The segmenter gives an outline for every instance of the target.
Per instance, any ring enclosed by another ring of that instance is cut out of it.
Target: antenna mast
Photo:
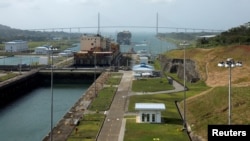
[[[97,34],[100,35],[100,14],[98,12],[98,30]]]

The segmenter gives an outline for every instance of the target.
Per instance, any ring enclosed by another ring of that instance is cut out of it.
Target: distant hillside
[[[59,32],[49,32],[33,31],[17,29],[13,28],[3,25],[0,24],[0,43],[13,40],[24,40],[41,41],[46,41],[54,38],[55,37],[68,38],[69,36],[72,38],[79,38],[80,36],[80,34],[79,33],[75,33]]]
[[[159,33],[157,36],[160,38],[165,39],[171,42],[178,44],[183,41],[187,41],[191,43],[192,43],[193,47],[204,47],[202,48],[213,47],[223,45],[223,46],[228,45],[237,44],[246,45],[250,45],[250,22],[249,22],[247,23],[246,23],[237,27],[234,27],[226,31],[220,32],[181,32],[163,33]]]
[[[3,25],[0,24],[0,30],[6,30],[4,29],[8,30],[6,29],[12,29],[10,27]]]

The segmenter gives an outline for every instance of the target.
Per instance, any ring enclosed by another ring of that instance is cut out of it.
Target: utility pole
[[[98,29],[97,34],[100,35],[100,14],[98,12]]]

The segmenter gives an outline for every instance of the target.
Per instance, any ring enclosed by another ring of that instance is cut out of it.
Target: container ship
[[[117,37],[117,43],[120,45],[131,45],[131,39],[132,35],[130,31],[124,31],[122,32],[118,32]]]

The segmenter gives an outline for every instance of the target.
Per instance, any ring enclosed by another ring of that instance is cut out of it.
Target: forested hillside
[[[75,38],[79,38],[80,36],[80,34],[79,33],[75,33],[59,32],[52,32],[34,31],[26,30],[16,29],[3,25],[0,24],[0,43],[13,40],[18,40],[35,41],[45,41],[51,39],[55,38],[53,37],[69,38],[67,37]]]
[[[204,39],[199,41],[201,45],[202,44],[207,44],[211,46],[212,45],[222,45],[239,44],[243,45],[241,44],[249,45],[250,43],[250,27],[245,25],[243,25],[241,26],[229,29],[228,31],[223,32],[219,35],[216,36],[216,37],[205,40],[205,42],[204,43]]]

